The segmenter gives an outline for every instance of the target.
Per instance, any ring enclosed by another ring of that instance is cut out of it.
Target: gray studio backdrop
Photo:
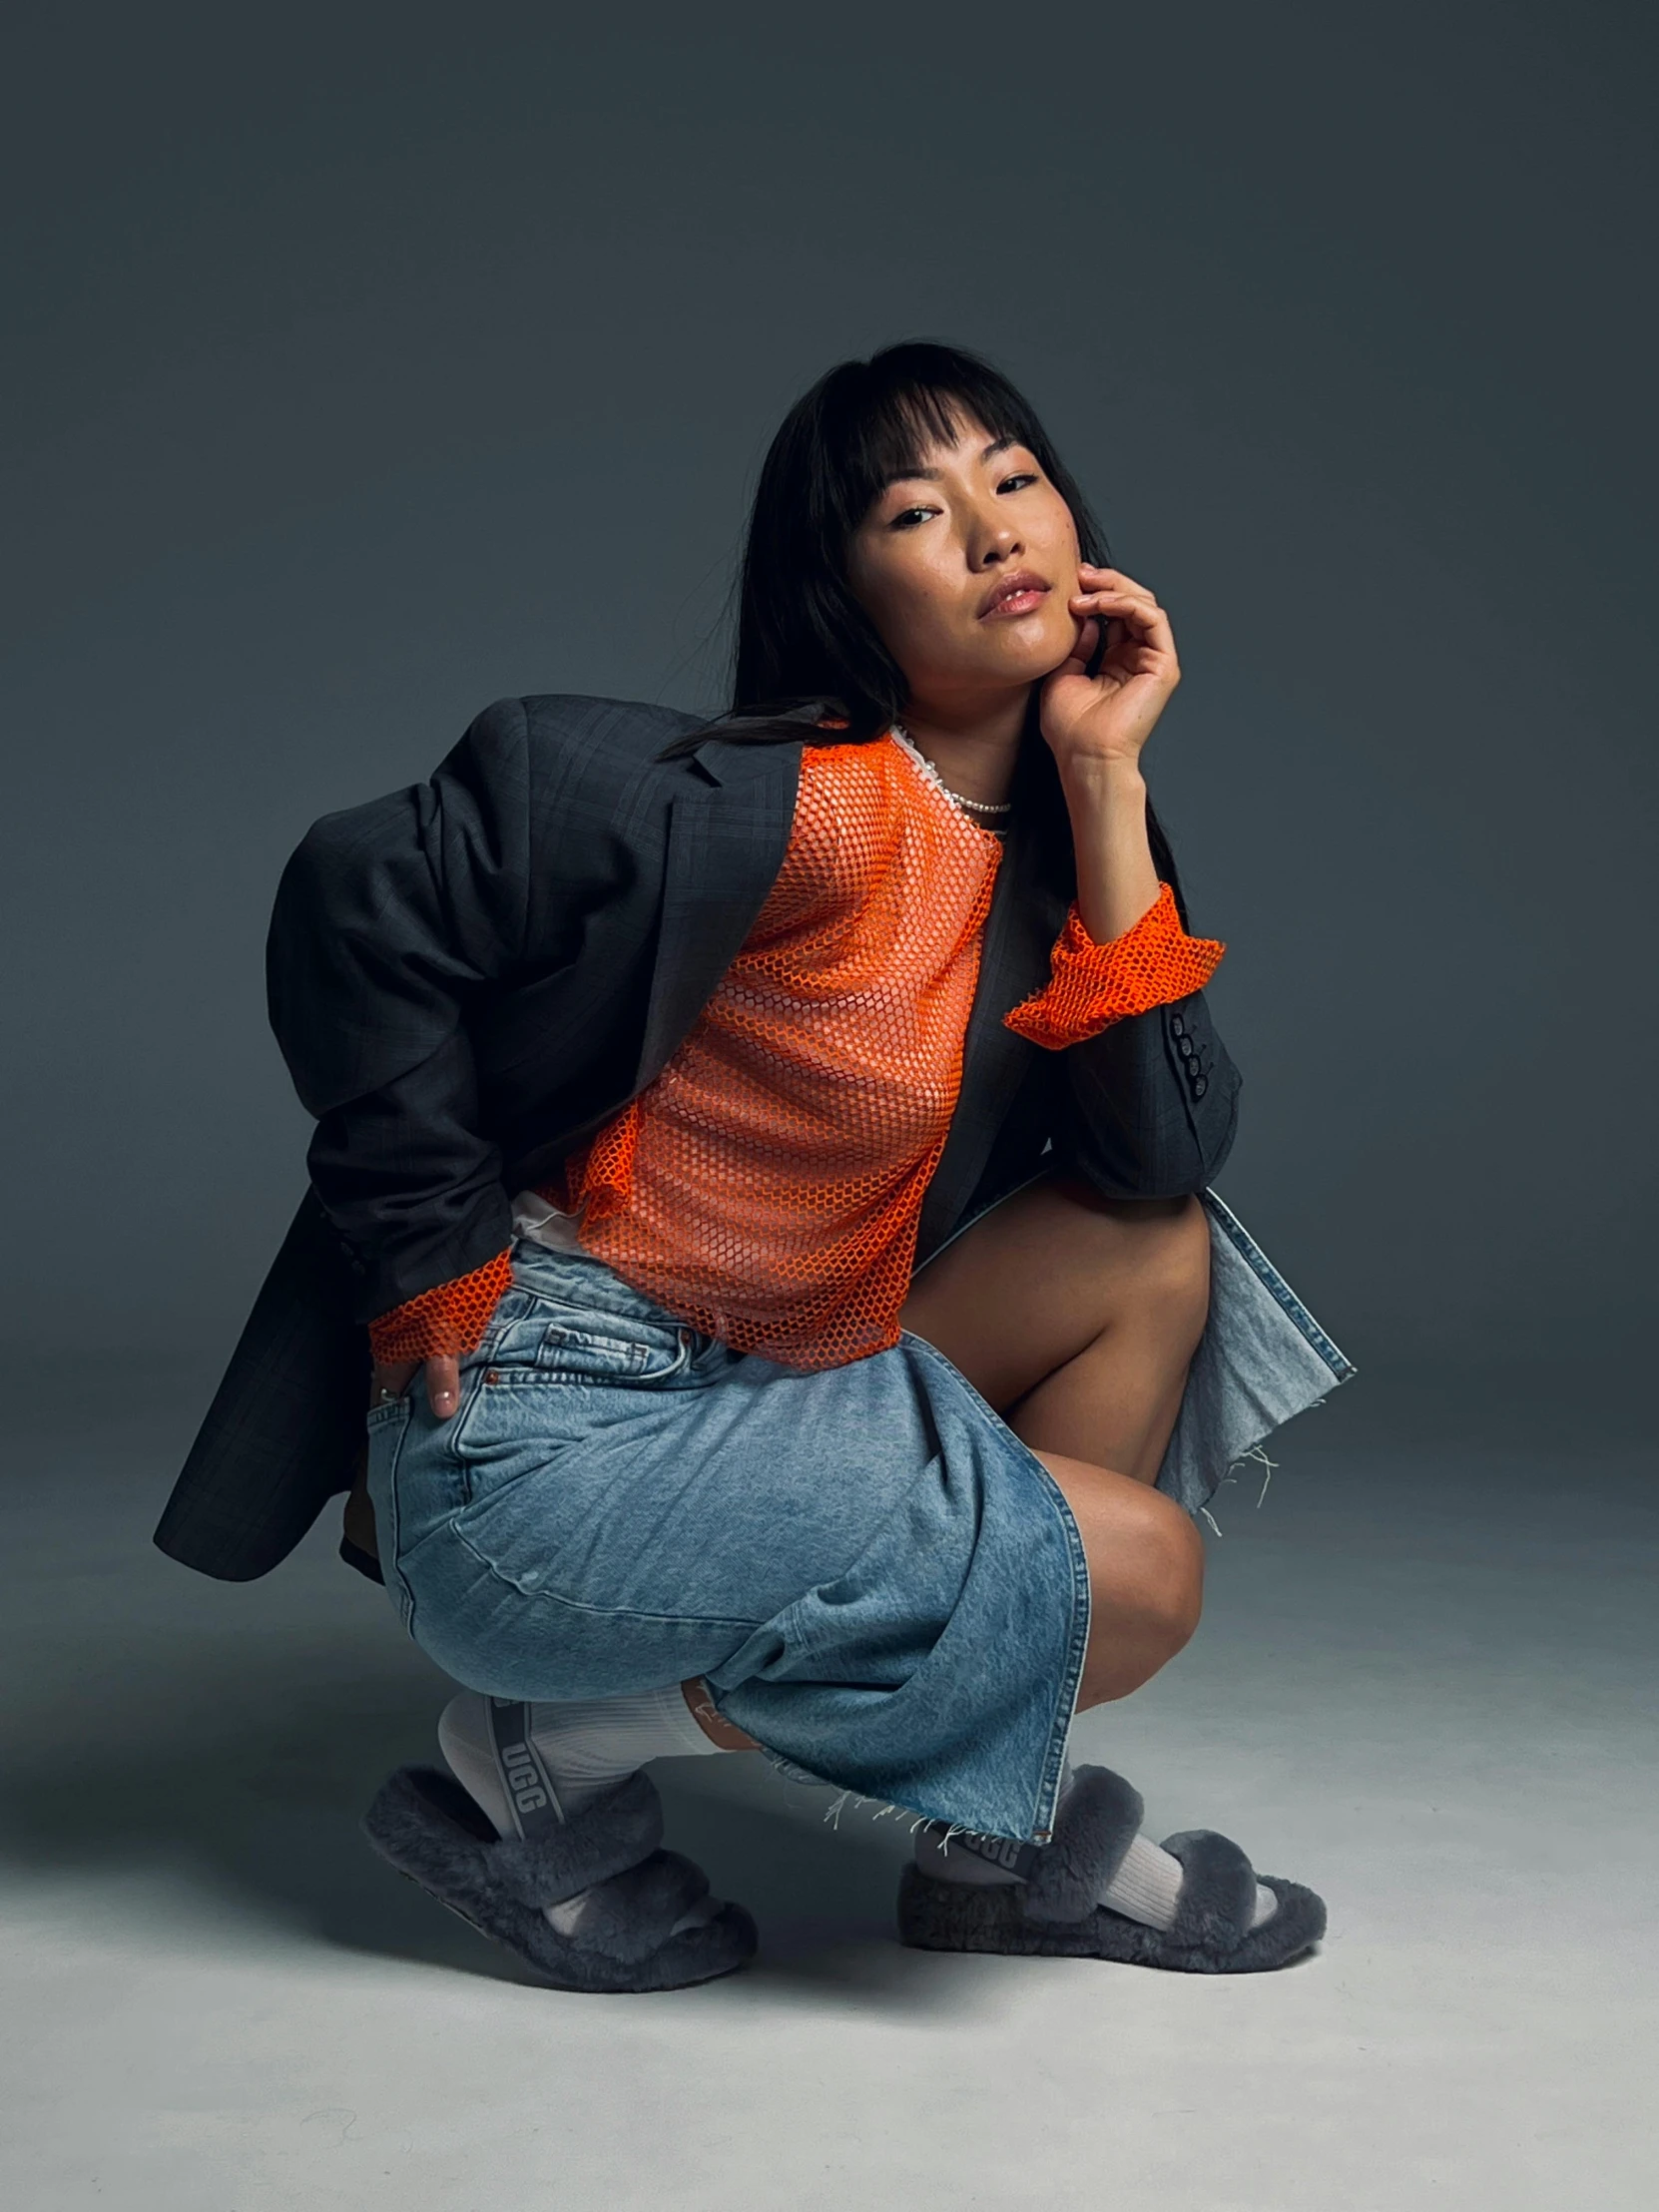
[[[262,942],[279,866],[314,817],[425,776],[481,706],[541,688],[711,705],[720,693],[720,624],[753,472],[783,408],[831,360],[909,334],[981,347],[1028,386],[1103,514],[1117,559],[1170,606],[1187,676],[1148,757],[1203,929],[1231,943],[1213,1000],[1246,1080],[1242,1135],[1222,1187],[1371,1379],[1434,1377],[1448,1404],[1607,1410],[1644,1347],[1653,1143],[1647,802],[1652,744],[1652,60],[1645,11],[1604,6],[1203,7],[1036,12],[856,5],[631,11],[625,28],[557,7],[72,11],[13,39],[6,133],[5,620],[7,1337],[17,1368],[188,1370],[180,1419],[197,1414],[300,1190],[307,1128],[264,1019]]]

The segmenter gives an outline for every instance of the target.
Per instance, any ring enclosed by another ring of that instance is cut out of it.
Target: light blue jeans
[[[892,1349],[813,1374],[734,1352],[669,1312],[591,1256],[517,1239],[512,1278],[478,1350],[462,1360],[458,1411],[439,1423],[418,1384],[368,1413],[369,1483],[388,1591],[411,1638],[455,1681],[499,1697],[553,1700],[639,1691],[702,1675],[718,1709],[783,1767],[959,1827],[1027,1842],[1049,1839],[1088,1636],[1089,1586],[1083,1546],[1068,1503],[1043,1464],[940,1352],[908,1331]],[[1212,1309],[1159,1484],[1196,1511],[1239,1456],[1353,1371],[1219,1201],[1208,1198],[1214,1255]]]

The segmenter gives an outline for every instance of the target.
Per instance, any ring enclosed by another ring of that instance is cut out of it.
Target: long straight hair
[[[1029,402],[991,363],[961,348],[920,340],[902,342],[831,368],[792,407],[771,443],[756,488],[741,566],[730,708],[716,720],[669,743],[658,758],[677,758],[713,736],[742,745],[807,739],[815,745],[872,743],[903,715],[907,682],[849,587],[848,544],[877,494],[895,476],[913,473],[929,445],[954,441],[965,420],[1028,448],[1071,511],[1083,560],[1104,566],[1111,556],[1104,533]],[[1167,841],[1149,808],[1149,832],[1158,872],[1181,898]],[[1021,757],[1046,754],[1039,724],[1040,686],[1032,684]]]

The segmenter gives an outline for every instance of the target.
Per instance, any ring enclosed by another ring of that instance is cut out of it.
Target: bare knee
[[[1162,1492],[1113,1476],[1125,1489],[1113,1494],[1105,1527],[1097,1517],[1084,1542],[1090,1565],[1091,1627],[1079,1708],[1126,1696],[1139,1688],[1180,1652],[1195,1633],[1202,1611],[1204,1564],[1203,1542],[1190,1516]]]

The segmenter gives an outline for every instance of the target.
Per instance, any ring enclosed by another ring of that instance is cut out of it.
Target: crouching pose
[[[368,1397],[365,1469],[348,1504],[344,1555],[383,1579],[407,1634],[460,1686],[437,1730],[444,1764],[393,1774],[364,1822],[379,1852],[563,1988],[680,1986],[731,1970],[755,1948],[754,1923],[663,1844],[652,1758],[758,1749],[783,1772],[909,1812],[916,1844],[897,1897],[900,1938],[930,1948],[1096,1956],[1213,1973],[1276,1967],[1318,1941],[1324,1906],[1208,1829],[1151,1841],[1129,1780],[1067,1761],[1073,1714],[1134,1692],[1194,1634],[1204,1565],[1195,1516],[1234,1461],[1352,1371],[1209,1186],[1233,1142],[1239,1081],[1203,997],[1223,945],[1192,933],[1172,859],[1145,797],[1141,752],[1179,678],[1170,620],[1148,587],[1116,569],[1030,406],[987,364],[950,348],[908,343],[832,370],[790,412],[763,466],[745,554],[732,712],[711,725],[657,706],[555,695],[489,707],[426,782],[318,821],[282,872],[268,949],[272,1021],[314,1130],[307,1191],[157,1533],[164,1549],[211,1574],[263,1573],[351,1479]]]

